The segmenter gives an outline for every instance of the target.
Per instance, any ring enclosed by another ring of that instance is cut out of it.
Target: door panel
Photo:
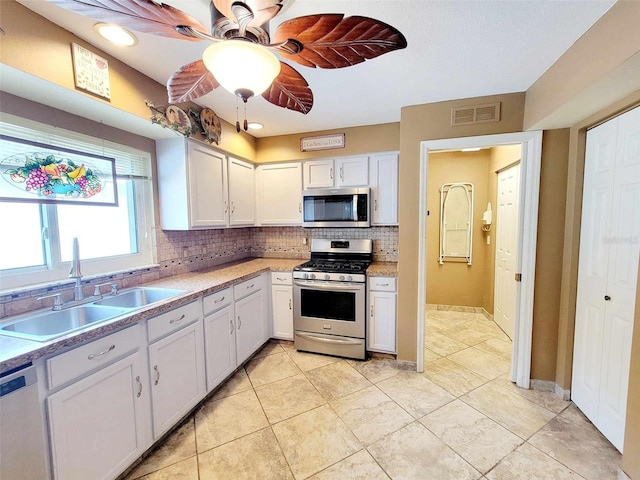
[[[496,252],[495,275],[494,320],[509,337],[513,339],[513,326],[515,310],[515,283],[517,232],[519,189],[520,165],[518,164],[498,174],[498,202],[496,216]]]

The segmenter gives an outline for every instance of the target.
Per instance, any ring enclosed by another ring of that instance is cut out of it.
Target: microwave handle
[[[354,205],[353,212],[353,216],[352,220],[355,222],[359,221],[358,220],[358,194],[355,194],[353,197],[353,207]]]

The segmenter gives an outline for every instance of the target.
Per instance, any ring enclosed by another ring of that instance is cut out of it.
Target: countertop
[[[258,258],[228,263],[208,269],[188,273],[145,284],[144,286],[168,288],[186,290],[186,293],[123,315],[93,327],[89,327],[46,342],[31,341],[0,335],[0,373],[9,370],[40,358],[92,340],[136,323],[143,319],[160,314],[203,296],[220,290],[264,272],[273,271],[289,271],[304,261],[300,259]],[[397,276],[397,264],[392,262],[373,262],[367,271],[368,276]]]

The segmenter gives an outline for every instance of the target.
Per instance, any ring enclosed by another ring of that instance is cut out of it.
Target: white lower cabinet
[[[241,364],[265,342],[264,327],[264,315],[265,295],[262,289],[236,302],[235,306],[236,324],[237,363]]]
[[[138,351],[49,396],[47,400],[54,478],[60,480],[112,479],[123,471],[147,449],[150,444],[147,433],[149,424],[149,389],[141,352]]]
[[[369,280],[369,290],[368,300],[369,308],[367,326],[367,350],[371,351],[387,353],[396,353],[396,306],[397,302],[396,283],[396,279],[392,277],[371,277]]]
[[[233,294],[233,288],[231,287],[204,297],[204,332],[206,365],[207,391],[210,392],[229,376],[237,368]]]
[[[195,405],[205,396],[205,374],[202,323],[199,319],[197,322],[187,326],[149,346],[149,361],[153,411],[153,422],[154,438],[157,439],[167,431]]]
[[[273,272],[271,275],[272,331],[271,336],[278,339],[290,340],[294,340],[293,315],[293,297],[292,272]]]

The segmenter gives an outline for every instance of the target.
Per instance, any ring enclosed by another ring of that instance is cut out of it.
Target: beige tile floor
[[[270,342],[127,476],[126,480],[302,479],[327,480],[355,479],[488,480],[535,479],[616,480],[620,455],[571,402],[562,401],[552,393],[519,389],[508,380],[511,343],[497,326],[480,314],[427,310],[425,372],[421,374],[395,368],[392,361],[378,359],[361,362],[299,352],[286,343]]]

